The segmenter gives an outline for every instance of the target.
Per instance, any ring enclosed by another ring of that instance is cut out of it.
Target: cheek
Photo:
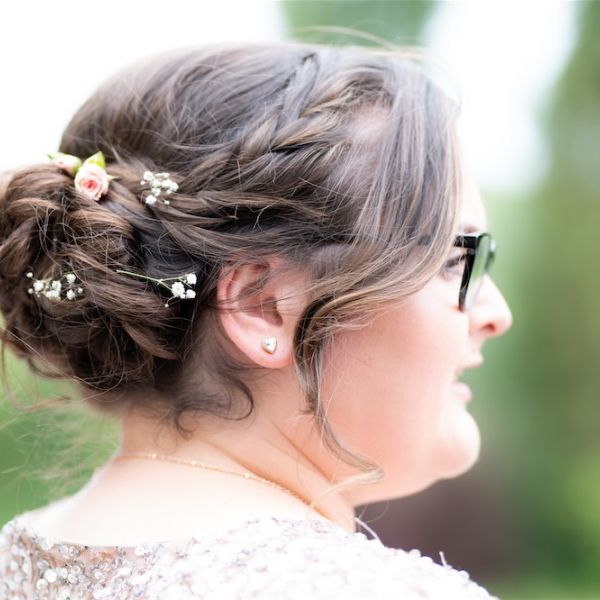
[[[362,329],[338,334],[326,357],[326,369],[323,379],[323,396],[328,418],[334,430],[347,446],[377,462],[386,472],[386,480],[381,484],[379,500],[414,492],[440,478],[454,476],[472,465],[479,452],[479,432],[476,424],[465,408],[464,401],[453,393],[451,383],[465,351],[468,340],[468,321],[463,313],[457,311],[442,283],[434,282],[405,305],[382,314]]]
[[[480,431],[472,415],[462,406],[457,403],[449,403],[440,420],[437,435],[438,442],[431,458],[431,470],[437,473],[439,477],[448,478],[457,476],[471,468],[478,458],[480,449]]]
[[[324,400],[329,400],[328,417],[337,432],[354,448],[368,455],[384,467],[404,470],[421,468],[427,461],[444,415],[448,384],[456,367],[451,358],[455,354],[457,339],[465,334],[460,326],[453,332],[449,327],[448,320],[442,321],[439,312],[431,314],[422,303],[413,302],[397,310],[392,310],[380,316],[364,329],[343,333],[337,336],[326,361],[328,366],[324,379]]]

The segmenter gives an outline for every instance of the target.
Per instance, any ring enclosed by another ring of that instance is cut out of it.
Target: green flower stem
[[[163,278],[159,279],[135,273],[117,269],[116,272],[126,274],[145,279],[154,281],[169,288],[168,284],[164,284],[165,281],[177,280],[181,281],[182,277]]]

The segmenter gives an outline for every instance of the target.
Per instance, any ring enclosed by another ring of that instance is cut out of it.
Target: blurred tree
[[[481,462],[472,472],[449,485],[492,473],[496,478],[487,482],[498,496],[495,513],[489,516],[509,529],[493,531],[492,539],[501,543],[516,560],[506,564],[510,569],[494,576],[499,586],[490,585],[502,598],[597,598],[600,587],[600,438],[599,376],[595,361],[600,355],[600,277],[597,229],[600,225],[600,134],[600,41],[596,33],[600,24],[600,3],[582,1],[574,6],[577,11],[577,41],[568,63],[539,113],[547,137],[549,156],[548,172],[539,188],[525,198],[512,198],[513,202],[487,195],[487,204],[494,231],[508,233],[499,244],[499,260],[493,275],[510,303],[515,323],[509,334],[486,349],[486,366],[481,373],[468,374],[477,396],[485,395],[485,406],[473,406],[485,436]],[[481,531],[491,532],[489,524]]]
[[[344,27],[359,30],[364,33],[382,37],[391,42],[405,44],[419,44],[424,26],[437,7],[435,0],[408,0],[400,2],[392,2],[386,0],[287,0],[281,3],[289,29],[289,38],[307,41],[314,39],[315,33],[307,30],[302,32],[302,28],[315,26]],[[338,35],[332,31],[324,35],[318,34],[318,39],[325,42],[335,42],[345,35],[341,31]],[[351,39],[350,43],[358,43],[371,46],[374,42],[364,39],[360,42]]]
[[[600,469],[600,381],[596,361],[600,355],[600,262],[598,248],[600,216],[600,43],[597,34],[600,23],[600,3],[582,2],[577,4],[579,33],[574,51],[543,114],[550,144],[550,162],[547,179],[530,204],[527,233],[519,243],[518,273],[524,291],[519,358],[518,377],[528,384],[531,396],[518,407],[522,414],[520,427],[527,429],[527,446],[522,449],[522,458],[517,464],[524,484],[520,497],[530,518],[529,531],[533,551],[544,570],[568,572],[577,584],[586,579],[592,589],[600,589]]]

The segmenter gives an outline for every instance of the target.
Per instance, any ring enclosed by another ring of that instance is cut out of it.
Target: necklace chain
[[[200,468],[231,474],[262,483],[268,485],[294,497],[310,508],[316,510],[323,516],[321,512],[314,508],[303,498],[294,492],[283,486],[274,482],[259,476],[250,471],[241,472],[233,469],[224,468],[197,460],[189,460],[162,454],[146,452],[134,452],[117,455],[112,461],[132,459],[146,459],[171,462],[185,465]]]
[[[250,479],[268,485],[296,498],[308,507],[315,510],[324,517],[329,520],[321,511],[313,507],[302,497],[287,488],[267,479],[261,477],[252,472],[248,471],[242,472],[221,467],[200,461],[194,460],[187,460],[167,455],[155,453],[135,452],[116,455],[112,460],[143,459],[172,462],[189,466],[227,473],[239,476],[245,479]],[[357,517],[354,517],[354,521],[361,526],[365,528],[377,539],[380,539],[375,532]]]

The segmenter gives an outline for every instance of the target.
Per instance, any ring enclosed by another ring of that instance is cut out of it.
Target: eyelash
[[[463,272],[462,267],[466,258],[466,254],[462,254],[449,260],[443,265],[442,270],[442,274],[445,274],[447,276],[455,275],[457,276],[461,276]],[[453,269],[461,264],[461,268],[460,272]]]

